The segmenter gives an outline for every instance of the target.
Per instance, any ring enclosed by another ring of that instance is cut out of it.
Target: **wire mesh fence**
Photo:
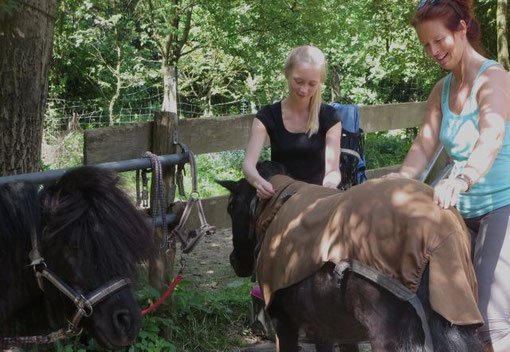
[[[55,131],[68,131],[111,126],[130,123],[152,121],[155,113],[161,111],[163,99],[163,92],[153,88],[149,88],[122,95],[114,101],[104,98],[84,100],[68,100],[56,98],[49,98],[45,121],[46,128]],[[202,97],[194,96],[178,96],[178,113],[180,118],[217,117],[250,113],[254,113],[262,106],[272,102],[268,101],[241,99],[229,101],[222,99],[217,99],[213,102]],[[392,102],[405,102],[423,100],[425,96],[415,81],[394,83],[386,82],[385,87],[378,87],[380,91],[385,92],[376,98],[367,91],[374,91],[368,87],[359,91],[355,91],[343,100],[347,103],[370,104],[375,101]]]
[[[74,101],[61,99],[48,99],[45,121],[46,127],[58,131],[97,128],[130,123],[152,121],[156,112],[160,112],[163,99],[163,94],[156,94],[151,96],[140,98],[130,95],[118,100],[110,107],[111,101],[104,99],[98,99]],[[178,103],[179,118],[216,117],[251,113],[255,112],[263,103],[251,102],[247,100],[241,100],[212,104],[203,104],[183,100]]]

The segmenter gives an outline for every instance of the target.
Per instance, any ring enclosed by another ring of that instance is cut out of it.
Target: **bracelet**
[[[468,192],[470,191],[472,187],[474,182],[473,181],[469,176],[463,173],[460,174],[455,177],[465,182],[467,185],[468,186],[466,191],[464,192]]]

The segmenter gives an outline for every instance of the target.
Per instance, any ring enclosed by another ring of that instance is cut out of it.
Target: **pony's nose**
[[[132,318],[130,313],[129,310],[125,309],[120,309],[122,310],[118,310],[113,313],[113,323],[114,327],[118,330],[118,332],[124,335],[130,331],[132,324]]]

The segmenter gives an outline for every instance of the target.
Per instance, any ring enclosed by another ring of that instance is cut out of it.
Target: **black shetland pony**
[[[275,328],[280,351],[298,351],[298,332],[300,328],[324,341],[341,343],[341,351],[358,351],[357,343],[369,340],[373,352],[415,352],[424,351],[424,332],[418,315],[409,303],[402,301],[385,289],[352,272],[347,272],[339,286],[337,277],[333,271],[335,265],[327,262],[321,269],[311,276],[298,283],[275,292],[273,301],[269,307],[268,312]],[[255,266],[255,250],[258,242],[250,228],[254,220],[251,215],[250,206],[256,194],[255,189],[244,179],[237,181],[217,181],[231,192],[228,208],[228,212],[232,218],[233,250],[230,256],[230,262],[237,275],[244,277],[252,274]],[[424,274],[417,295],[424,307],[435,351],[472,352],[485,351],[473,326],[460,326],[452,325],[431,309],[428,297],[428,269]],[[286,174],[282,165],[270,162],[257,164],[260,173],[266,180],[276,174]]]
[[[49,307],[56,315],[51,321],[65,316],[64,321],[55,323],[59,329],[77,313],[78,309],[73,301],[47,279],[43,279],[40,287],[34,272],[46,268],[78,297],[82,295],[88,298],[94,295],[97,300],[94,305],[85,305],[82,319],[77,327],[96,339],[105,348],[112,349],[133,344],[141,326],[141,313],[128,284],[135,274],[136,264],[149,257],[153,251],[154,245],[143,215],[135,207],[123,191],[117,187],[118,177],[112,172],[92,167],[81,167],[68,172],[58,181],[41,189],[34,185],[22,182],[0,185],[0,335],[12,337],[14,322],[30,312],[26,307]],[[31,267],[29,254],[36,246],[45,262]],[[16,331],[16,335],[25,335],[32,327],[22,327],[25,331]],[[37,320],[48,321],[46,316],[38,316]]]

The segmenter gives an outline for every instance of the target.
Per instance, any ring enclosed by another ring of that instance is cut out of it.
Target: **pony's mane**
[[[87,278],[104,281],[116,276],[130,277],[134,271],[136,264],[152,255],[154,248],[154,242],[144,218],[124,192],[117,186],[119,179],[115,173],[94,167],[81,167],[67,173],[56,183],[45,188],[43,198],[43,221],[42,248],[43,256],[62,248],[68,247],[76,251],[80,265],[80,274]]]
[[[39,231],[40,215],[38,205],[37,186],[25,183],[17,182],[0,186],[0,266],[4,269],[0,271],[0,283],[3,295],[0,301],[0,322],[4,318],[6,313],[16,302],[25,300],[28,289],[23,278],[29,276],[33,277],[33,270],[28,266],[29,262],[28,254],[30,250],[30,233]],[[16,292],[16,295],[10,295],[11,292]]]
[[[281,174],[282,175],[288,175],[288,173],[284,165],[280,163],[273,161],[264,161],[262,162],[258,162],[256,165],[257,170],[259,173],[265,180],[269,180],[272,176]]]

